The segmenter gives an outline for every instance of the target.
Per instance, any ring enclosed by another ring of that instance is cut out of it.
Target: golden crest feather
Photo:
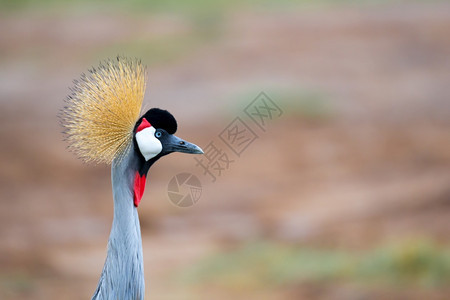
[[[60,115],[62,124],[70,149],[86,162],[106,163],[110,164],[115,158],[120,158],[132,144],[134,126],[139,117],[144,96],[147,76],[146,69],[139,60],[117,57],[117,59],[110,59],[101,63],[98,68],[91,69],[88,74],[82,74],[79,80],[74,80],[74,85],[71,89],[72,93],[66,98],[66,105]]]

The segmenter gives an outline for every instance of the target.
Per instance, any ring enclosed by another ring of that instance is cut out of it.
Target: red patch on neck
[[[144,192],[146,180],[146,176],[144,175],[141,176],[138,171],[137,171],[135,175],[134,184],[134,203],[135,207],[138,207]]]
[[[151,127],[151,124],[145,119],[147,118],[143,118],[140,124],[136,130],[136,132],[138,132],[146,128]]]

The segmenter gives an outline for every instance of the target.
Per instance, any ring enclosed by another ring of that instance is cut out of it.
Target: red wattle
[[[138,207],[144,192],[146,180],[146,176],[144,175],[140,176],[139,172],[136,172],[134,182],[134,203],[135,207]]]
[[[145,119],[147,118],[143,118],[140,124],[136,130],[136,132],[138,132],[146,128],[151,127],[151,124]]]

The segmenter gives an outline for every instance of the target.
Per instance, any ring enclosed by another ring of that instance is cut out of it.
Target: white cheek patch
[[[151,126],[141,130],[135,134],[136,139],[139,149],[141,153],[144,157],[146,161],[158,155],[162,150],[162,145],[160,141],[155,137],[155,128]]]

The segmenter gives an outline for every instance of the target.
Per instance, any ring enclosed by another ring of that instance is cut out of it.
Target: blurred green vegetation
[[[319,90],[308,90],[304,89],[294,90],[282,90],[268,88],[268,89],[264,91],[276,105],[278,105],[283,112],[283,117],[293,118],[309,122],[324,122],[329,121],[335,116],[336,112],[331,101],[331,97]],[[228,118],[240,115],[247,105],[251,103],[256,96],[261,92],[256,89],[251,89],[236,96],[236,102],[231,106],[229,102],[221,111],[225,113]],[[277,122],[277,119],[272,120]]]
[[[0,275],[0,297],[9,297],[28,296],[32,293],[35,288],[35,286],[33,282],[33,278],[28,274],[24,272],[15,272],[7,275],[3,274]]]
[[[67,1],[49,0],[19,0],[15,1],[7,0],[0,0],[0,5],[5,9],[12,11],[24,10],[68,9],[72,9],[76,7],[88,7],[94,10],[101,10],[102,8],[115,9],[125,9],[136,12],[161,12],[168,11],[188,13],[196,13],[218,11],[223,11],[233,7],[251,4],[260,3],[264,4],[271,1],[256,1],[246,0],[242,1],[232,0],[228,1],[222,0],[213,1],[199,0],[178,1],[170,0],[156,0],[152,1],[140,0],[132,0],[128,1],[118,0],[99,0],[95,1],[81,0],[76,1],[72,0]]]
[[[100,49],[95,49],[92,56],[95,57],[115,57],[119,53],[125,53],[129,56],[136,57],[141,57],[145,58],[146,64],[152,66],[158,64],[165,64],[181,58],[185,55],[190,54],[197,46],[201,44],[202,37],[198,35],[183,35],[181,36],[170,36],[152,39],[132,39],[109,45]]]
[[[282,0],[278,1],[270,0],[217,0],[213,1],[201,0],[188,0],[184,1],[166,0],[156,0],[152,1],[140,0],[131,0],[127,1],[121,0],[99,0],[95,1],[83,0],[68,0],[64,1],[54,0],[0,0],[0,6],[3,11],[16,11],[25,10],[29,11],[42,10],[82,10],[85,8],[96,11],[109,10],[126,10],[137,13],[148,12],[163,12],[167,11],[192,14],[205,13],[224,12],[245,7],[257,7],[273,9],[285,7],[298,6],[322,6],[326,5],[339,6],[344,4],[355,5],[369,5],[398,2],[406,2],[403,0]],[[422,2],[426,0],[415,0],[415,2]]]
[[[222,36],[223,15],[218,11],[205,14],[201,13],[192,14],[182,20],[186,23],[186,30],[182,32],[169,33],[161,36],[145,37],[133,33],[126,36],[97,43],[79,44],[77,50],[70,54],[70,60],[81,64],[86,62],[97,61],[99,57],[113,57],[121,54],[131,56],[143,58],[147,65],[151,66],[171,63],[187,56],[206,43],[216,40]],[[76,16],[85,12],[93,16],[110,11],[112,17],[116,16],[121,13],[137,21],[145,19],[147,15],[130,16],[120,9],[120,1],[113,1],[108,6],[106,2],[69,1],[61,3],[56,1],[48,0],[41,2],[30,0],[8,1],[0,0],[0,13],[9,11],[12,15],[22,12],[39,15],[42,11],[45,15],[54,13],[57,18],[72,14]],[[46,60],[51,62],[54,58],[55,44],[47,42],[33,43],[33,47],[18,47],[11,51],[7,48],[0,48],[0,62],[9,61],[20,58],[21,62],[38,63]],[[133,3],[137,5],[139,1],[133,1],[125,5],[129,8],[133,7]],[[147,13],[145,9],[141,11],[135,6],[137,12]],[[124,21],[118,19],[119,23]],[[101,7],[101,3],[106,4]]]
[[[128,39],[112,44],[105,45],[100,49],[95,49],[95,57],[101,56],[108,57],[116,56],[119,53],[127,53],[127,56],[144,57],[147,64],[150,65],[170,63],[176,60],[181,59],[194,51],[199,47],[204,44],[215,40],[221,37],[221,32],[222,18],[218,15],[211,16],[199,15],[189,20],[192,30],[185,33],[175,34],[170,34],[165,36],[149,39],[140,38],[136,36],[132,36]]]
[[[230,251],[218,254],[201,261],[196,265],[185,270],[179,276],[181,283],[194,284],[222,287],[229,289],[250,290],[257,288],[276,288],[308,281],[337,281],[373,285],[391,285],[416,286],[424,288],[440,287],[448,285],[450,281],[450,248],[441,246],[428,240],[415,239],[382,246],[369,251],[356,253],[351,251],[306,248],[267,242],[254,242]]]
[[[325,121],[330,119],[335,112],[329,97],[320,91],[304,90],[299,91],[285,91],[281,93],[276,92],[272,93],[274,101],[277,99],[282,107],[286,116],[290,116],[302,119],[308,121]]]

